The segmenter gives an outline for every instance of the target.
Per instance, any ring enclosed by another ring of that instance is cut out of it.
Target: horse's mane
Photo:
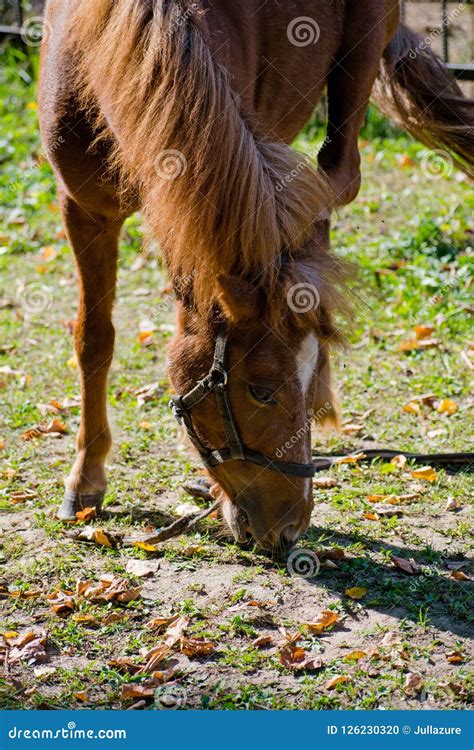
[[[97,133],[111,137],[115,145],[113,163],[127,188],[137,185],[146,216],[163,249],[172,280],[179,285],[181,279],[192,279],[195,303],[202,309],[209,309],[215,299],[215,279],[219,273],[231,273],[255,279],[270,293],[279,272],[278,260],[282,253],[291,254],[311,240],[316,220],[329,203],[327,184],[317,171],[285,144],[272,142],[258,133],[242,110],[240,101],[231,88],[228,75],[210,51],[206,16],[195,2],[187,8],[183,0],[79,0],[70,20],[70,39],[77,57],[77,81],[83,108],[96,112]]]

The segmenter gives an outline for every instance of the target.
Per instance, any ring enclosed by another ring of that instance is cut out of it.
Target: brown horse
[[[252,535],[262,547],[292,544],[308,526],[312,507],[310,421],[337,423],[337,407],[331,385],[328,351],[341,338],[332,318],[345,299],[340,290],[347,270],[329,251],[329,220],[331,208],[354,200],[360,185],[358,135],[374,85],[379,103],[426,145],[447,148],[460,167],[473,174],[473,109],[435,56],[399,21],[398,0],[228,0],[49,0],[46,13],[47,37],[43,46],[40,104],[43,140],[57,177],[63,217],[79,270],[80,302],[75,339],[82,380],[82,417],[75,464],[66,482],[66,495],[59,517],[72,519],[82,506],[100,506],[106,489],[104,462],[111,441],[106,412],[106,382],[114,345],[112,318],[119,233],[125,217],[141,207],[160,243],[177,296],[178,330],[170,349],[170,375],[177,394],[173,406],[208,468],[222,499],[223,514],[238,541]],[[326,84],[329,106],[327,138],[318,156],[319,170],[288,146],[314,111]]]

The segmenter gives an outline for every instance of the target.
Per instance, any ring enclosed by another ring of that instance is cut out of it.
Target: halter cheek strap
[[[304,464],[278,461],[258,452],[247,449],[242,442],[233,416],[228,393],[228,377],[225,365],[227,342],[227,328],[224,323],[220,327],[217,335],[212,366],[209,374],[185,395],[172,397],[170,403],[177,421],[184,426],[191,441],[199,453],[206,467],[211,469],[226,462],[235,460],[246,461],[285,475],[301,478],[313,478],[317,470],[314,463]],[[220,417],[226,436],[227,447],[220,450],[209,449],[201,440],[194,429],[191,414],[192,409],[204,400],[212,391],[215,395]]]

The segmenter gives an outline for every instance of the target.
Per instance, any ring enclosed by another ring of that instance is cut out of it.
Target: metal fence
[[[0,0],[0,34],[4,35],[13,34],[19,34],[23,23],[23,12],[21,0]]]

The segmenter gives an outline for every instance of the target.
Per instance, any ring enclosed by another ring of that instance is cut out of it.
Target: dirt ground
[[[312,525],[299,544],[301,562],[317,554],[322,566],[306,579],[286,560],[273,560],[254,549],[234,545],[217,517],[207,519],[191,533],[150,548],[114,546],[114,534],[133,534],[164,525],[189,510],[207,507],[188,493],[185,486],[202,473],[169,412],[166,348],[173,331],[173,307],[160,257],[143,249],[140,217],[130,218],[123,233],[115,321],[118,343],[108,389],[115,445],[108,462],[110,484],[104,517],[69,525],[54,519],[74,452],[74,437],[79,423],[77,366],[73,355],[71,331],[77,305],[74,267],[60,221],[52,176],[40,155],[33,85],[6,56],[2,72],[0,208],[0,708],[139,708],[320,709],[467,708],[472,701],[472,477],[467,473],[453,475],[385,462],[343,464],[324,474],[331,487],[315,486]],[[466,179],[455,168],[400,135],[362,142],[364,184],[356,204],[334,216],[333,247],[360,265],[359,308],[346,351],[335,358],[344,416],[344,432],[335,436],[314,435],[314,451],[354,452],[375,445],[422,452],[472,450],[472,192]],[[419,325],[430,326],[434,345],[403,348]],[[77,542],[69,536],[90,526],[96,543]],[[302,135],[296,146],[311,151],[314,144]],[[34,427],[46,428],[57,419],[53,432],[27,433]],[[139,392],[149,385],[147,401]]]

